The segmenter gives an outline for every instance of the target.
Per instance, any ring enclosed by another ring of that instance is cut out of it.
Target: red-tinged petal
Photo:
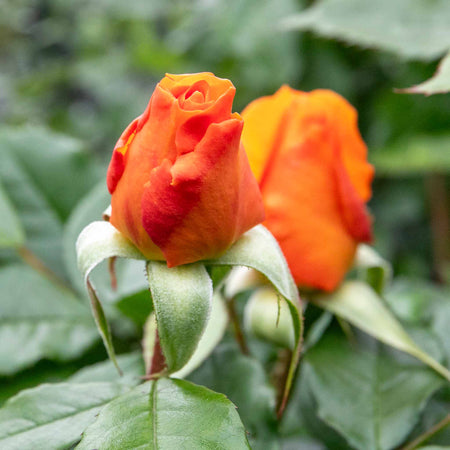
[[[189,212],[199,200],[201,181],[199,178],[192,178],[184,182],[177,185],[173,184],[173,177],[171,172],[172,166],[172,162],[166,159],[162,164],[151,172],[149,181],[145,186],[142,196],[141,204],[142,214],[142,223],[144,228],[155,244],[162,249],[166,257],[166,248],[171,236],[176,229],[180,227]]]
[[[242,126],[242,120],[233,119],[217,124],[212,124],[195,151],[179,157],[171,168],[168,162],[154,172],[144,192],[142,202],[144,227],[152,239],[161,249],[170,267],[216,256],[224,251],[243,233],[262,220],[263,210],[259,190],[250,170],[242,170],[246,157],[240,148],[240,133]]]
[[[372,223],[365,204],[361,199],[352,184],[343,164],[338,159],[334,167],[340,195],[339,196],[343,216],[349,232],[357,242],[372,242]]]
[[[113,151],[113,155],[108,168],[107,175],[107,186],[110,194],[113,194],[119,181],[123,174],[125,167],[126,154],[131,143],[136,133],[141,116],[132,121],[122,134],[117,142]]]
[[[107,187],[110,194],[113,194],[116,188],[119,181],[123,174],[125,168],[124,155],[118,151],[114,151],[108,168],[107,175]]]

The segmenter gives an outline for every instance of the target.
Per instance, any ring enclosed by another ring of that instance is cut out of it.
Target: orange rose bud
[[[284,86],[272,96],[260,98],[249,104],[242,114],[245,124],[242,139],[253,171],[260,185],[266,210],[266,220],[264,224],[278,240],[296,282],[300,286],[331,291],[339,284],[352,264],[358,243],[371,241],[371,219],[366,210],[365,204],[371,196],[371,184],[374,174],[373,168],[367,161],[367,149],[358,131],[356,111],[346,100],[332,91],[318,90],[306,93]]]
[[[262,199],[257,183],[252,173],[244,150],[240,143],[243,121],[239,114],[231,112],[235,89],[230,80],[216,78],[211,72],[188,75],[167,75],[157,86],[144,113],[129,125],[116,144],[107,174],[107,184],[112,197],[112,211],[110,222],[123,234],[137,246],[148,259],[166,260],[169,267],[218,256],[225,251],[245,232],[262,221],[264,216]]]

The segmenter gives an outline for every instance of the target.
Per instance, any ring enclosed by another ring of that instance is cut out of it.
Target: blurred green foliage
[[[115,0],[2,0],[0,19],[0,223],[0,278],[7,280],[0,289],[0,336],[27,338],[23,315],[55,310],[52,304],[61,302],[61,289],[70,288],[70,306],[52,326],[65,335],[75,316],[84,320],[73,325],[73,337],[81,326],[90,331],[83,343],[73,343],[68,353],[56,342],[33,339],[36,346],[21,360],[19,352],[5,346],[3,375],[29,366],[42,357],[51,359],[9,378],[2,378],[1,401],[23,388],[40,382],[64,380],[85,364],[99,361],[105,357],[89,318],[81,276],[76,267],[74,243],[81,229],[109,204],[103,176],[114,145],[126,125],[144,110],[156,82],[166,73],[209,71],[232,80],[236,88],[235,110],[240,111],[255,97],[274,93],[283,83],[302,90],[325,88],[336,90],[358,109],[360,130],[369,148],[369,158],[377,169],[370,208],[374,217],[375,246],[393,265],[395,275],[409,276],[388,290],[388,304],[431,353],[444,341],[448,325],[448,288],[425,283],[424,279],[441,283],[450,278],[448,224],[450,153],[450,94],[426,96],[397,93],[395,89],[416,85],[431,77],[449,41],[437,42],[428,60],[403,41],[391,44],[383,29],[371,26],[365,40],[357,40],[347,27],[366,32],[362,17],[326,16],[335,31],[325,33],[309,22],[308,31],[284,30],[282,23],[305,8],[334,2],[305,0]],[[325,448],[310,435],[322,437],[322,442],[333,442],[334,448],[350,448],[329,425],[340,418],[339,405],[325,405],[319,383],[329,386],[326,378],[330,352],[336,367],[348,367],[347,360],[353,358],[341,336],[331,346],[320,340],[329,320],[317,336],[318,345],[306,359],[299,390],[303,419],[295,402],[279,430],[270,411],[275,399],[263,370],[276,361],[275,351],[251,340],[253,354],[266,355],[264,364],[238,354],[229,338],[191,379],[223,392],[239,405],[254,448],[276,448],[281,435],[285,440],[282,448]],[[127,263],[118,265],[119,290],[113,292],[105,269],[92,277],[112,321],[119,353],[138,348],[142,324],[149,310],[143,266]],[[22,281],[15,282],[10,273],[23,261],[16,249],[24,246],[33,252],[56,274],[65,288],[35,284],[28,270]],[[426,3],[439,24],[439,6],[446,2],[375,0],[363,4],[375,4],[376,18],[395,13],[414,16]],[[364,352],[356,357],[359,365],[373,369],[375,359],[407,373],[402,357],[383,348],[380,354],[366,356],[366,347],[373,350],[375,343],[363,336]],[[414,435],[429,429],[448,408],[448,389],[429,402]],[[431,389],[415,392],[417,408],[399,437],[390,436],[380,448],[387,448],[409,434]],[[29,291],[25,311],[12,307],[17,296],[3,302],[6,288],[22,283],[20,292]],[[351,424],[339,424],[338,430],[362,448],[367,448]],[[230,364],[249,385],[218,377],[229,369]],[[34,332],[51,333],[43,317],[37,317]],[[422,30],[426,37],[428,20],[414,22],[414,36]],[[308,306],[306,318],[307,328],[318,311]],[[442,445],[450,438],[447,433],[434,441]],[[361,395],[370,391],[367,380],[360,387]],[[441,347],[442,360],[449,359],[447,346]],[[405,366],[413,365],[413,373],[423,373],[408,359]],[[39,300],[36,285],[47,293]],[[320,419],[311,411],[322,410]],[[13,368],[7,360],[17,358]],[[333,353],[333,346],[346,350]],[[354,426],[365,427],[364,420]]]
[[[330,88],[345,96],[359,110],[361,131],[371,151],[370,157],[379,169],[380,178],[375,182],[372,207],[375,218],[376,245],[392,260],[398,273],[436,277],[432,259],[429,206],[422,175],[431,172],[448,172],[450,103],[446,94],[427,97],[394,93],[394,89],[419,83],[433,74],[436,64],[405,60],[393,53],[351,47],[306,33],[283,30],[281,23],[312,2],[289,0],[136,1],[127,3],[116,0],[69,2],[61,0],[4,0],[0,25],[0,117],[3,123],[14,125],[40,125],[80,140],[89,151],[96,154],[105,165],[116,140],[126,125],[144,109],[155,83],[167,72],[213,71],[218,76],[230,78],[237,88],[235,107],[238,111],[257,96],[272,94],[283,82],[302,90]],[[373,28],[375,49],[379,38],[381,48],[394,51]],[[331,16],[340,27],[357,25],[347,18],[341,25],[339,17]],[[423,42],[409,42],[411,48],[423,48]],[[436,6],[430,10],[435,20],[440,10]],[[406,51],[408,43],[401,43],[402,53],[415,57]],[[433,57],[443,43],[433,43]],[[408,263],[404,263],[403,247],[407,249]],[[392,211],[400,211],[393,220]],[[416,27],[427,26],[413,21]]]

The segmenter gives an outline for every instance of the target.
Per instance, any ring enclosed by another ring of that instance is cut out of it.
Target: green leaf
[[[450,341],[448,338],[448,325],[450,322],[450,289],[444,286],[436,285],[423,281],[404,278],[398,278],[385,293],[386,302],[394,312],[402,321],[406,326],[424,330],[429,335],[439,340],[439,347],[443,350],[448,368],[450,365]]]
[[[426,446],[420,447],[420,450],[448,450],[449,448],[448,446],[432,445],[428,446]]]
[[[275,401],[275,391],[269,382],[263,366],[260,361],[248,356],[243,355],[235,346],[227,343],[220,345],[204,363],[200,368],[190,375],[189,379],[195,383],[203,385],[215,391],[223,393],[237,406],[240,417],[249,435],[251,447],[255,450],[259,449],[264,450],[271,449],[275,434],[276,420],[274,413]]]
[[[375,349],[371,351],[353,348],[340,336],[328,334],[306,354],[303,367],[305,379],[317,403],[319,417],[344,436],[352,447],[363,450],[386,450],[394,448],[402,442],[414,427],[429,397],[443,384],[443,380],[426,368],[402,365]]]
[[[140,384],[145,371],[141,352],[132,352],[134,353],[124,354],[117,357],[117,361],[121,368],[124,375],[120,376],[117,372],[112,361],[108,360],[85,367],[81,369],[71,376],[67,381],[74,383],[103,382],[105,381],[122,383],[130,386],[134,386]]]
[[[303,369],[306,364],[302,362],[293,393],[292,397],[288,405],[280,430],[283,436],[289,436],[297,434],[305,434],[319,440],[320,444],[316,450],[332,449],[335,450],[347,450],[350,448],[344,437],[332,428],[318,416],[317,407],[317,401],[314,396],[308,383],[307,370]]]
[[[445,0],[435,0],[431,2],[424,0],[376,0],[322,0],[298,14],[285,19],[283,23],[284,27],[288,29],[310,30],[322,36],[339,39],[351,44],[385,50],[393,52],[405,58],[430,60],[440,56],[450,48],[450,30],[448,26],[450,19],[450,4]]]
[[[328,311],[323,311],[321,315],[310,324],[308,331],[305,335],[303,350],[305,353],[318,342],[326,331],[330,325],[333,319],[333,315]],[[313,306],[312,303],[309,303],[306,308],[306,314],[308,314],[308,310]]]
[[[207,269],[213,283],[213,289],[220,289],[224,283],[224,282],[227,278],[227,277],[231,270],[231,267],[225,266],[212,266],[208,267],[207,268]]]
[[[89,296],[91,301],[91,305],[97,327],[102,338],[109,356],[119,370],[116,360],[110,329],[101,304],[95,291],[89,280],[90,273],[99,263],[108,258],[118,256],[128,258],[141,259],[145,259],[136,247],[108,222],[93,222],[86,227],[81,233],[78,238],[76,246],[79,269],[83,274]]]
[[[0,184],[0,215],[1,219],[0,226],[0,248],[18,247],[24,243],[25,239],[24,231],[11,202]]]
[[[291,437],[287,437],[282,439],[282,450],[324,450],[324,448],[320,441],[314,440],[308,436],[293,436]]]
[[[113,401],[101,411],[97,420],[84,433],[77,450],[97,450],[166,449],[182,448],[188,450],[216,448],[236,450],[249,448],[244,428],[232,403],[223,395],[185,381],[162,378],[144,384]]]
[[[90,364],[93,359],[104,357],[104,351],[102,346],[96,345],[96,346],[80,359],[80,358],[67,362],[42,361],[33,367],[16,374],[12,377],[0,377],[0,408],[10,398],[23,390],[33,388],[40,384],[47,383],[52,383],[71,382],[78,383],[112,381],[117,382],[133,387],[142,382],[142,378],[145,374],[141,351],[118,355],[117,359],[118,363],[123,371],[123,376],[119,375],[111,360],[107,359],[97,363],[85,366],[86,363]],[[80,370],[80,365],[85,367]]]
[[[199,263],[191,264],[170,268],[164,262],[148,261],[147,266],[148,280],[153,302],[161,347],[164,354],[169,372],[174,372],[182,368],[189,360],[195,351],[202,335],[205,330],[211,309],[212,295],[212,282],[203,264]]]
[[[44,195],[52,207],[63,220],[67,218],[81,197],[85,195],[93,186],[97,182],[103,171],[101,167],[83,147],[83,142],[66,135],[56,133],[44,128],[27,126],[27,127],[8,128],[1,130],[0,137],[3,146],[7,146],[14,155],[23,170],[28,174],[35,185]]]
[[[49,202],[33,181],[29,174],[21,167],[14,154],[3,147],[4,141],[0,132],[0,145],[2,149],[2,161],[0,165],[0,178],[7,194],[16,211],[25,231],[26,239],[26,246],[34,253],[49,267],[59,275],[64,276],[63,266],[61,256],[61,248],[62,226],[61,221]]]
[[[50,383],[64,382],[70,376],[76,372],[78,368],[77,366],[78,360],[74,360],[66,363],[58,363],[45,360],[32,367],[10,376],[0,376],[0,408],[4,405],[7,400],[25,389],[33,388],[40,384],[46,383]]]
[[[418,93],[427,95],[440,94],[446,93],[450,92],[450,53],[447,54],[441,61],[435,74],[428,80],[410,88],[398,90],[398,92],[418,94]]]
[[[428,365],[445,378],[450,381],[450,372],[430,356],[418,347],[380,297],[365,283],[358,281],[347,281],[342,284],[339,289],[330,294],[319,294],[313,298],[314,303],[348,321],[362,330],[378,339],[382,342],[407,353],[417,358]]]
[[[7,450],[23,450],[31,448],[35,450],[62,449],[70,448],[74,444],[80,440],[81,434],[86,427],[92,423],[102,407],[129,389],[119,383],[103,382],[94,383],[70,383],[48,384],[24,391],[10,399],[0,411],[0,448]]]
[[[99,338],[89,311],[71,292],[55,285],[28,267],[19,265],[5,267],[0,269],[0,339],[2,343],[0,349],[0,374],[11,374],[34,363],[42,358],[64,361],[78,357]]]
[[[141,291],[121,298],[118,302],[115,303],[115,307],[124,315],[128,317],[139,327],[143,327],[148,317],[153,310],[153,308],[150,295],[147,287],[146,291]]]
[[[449,389],[447,388],[436,393],[427,404],[422,414],[420,423],[415,427],[413,433],[408,437],[408,442],[411,443],[417,438],[424,435],[431,430],[435,430],[436,432],[425,440],[422,445],[427,444],[427,448],[432,445],[437,446],[443,446],[447,445],[447,447],[437,447],[440,448],[445,448],[448,450],[448,443],[450,443],[450,419],[449,415],[450,407]],[[424,449],[421,445],[419,448]]]
[[[211,353],[221,340],[227,328],[229,316],[224,300],[219,292],[214,292],[213,297],[211,311],[205,330],[194,353],[185,366],[176,372],[171,374],[171,378],[184,378],[199,366]]]
[[[379,175],[395,176],[402,175],[421,175],[432,172],[447,173],[450,171],[450,135],[446,134],[439,135],[414,135],[399,139],[391,145],[373,152],[371,158]]]
[[[290,366],[286,380],[285,389],[282,402],[278,413],[282,413],[288,397],[300,355],[303,332],[302,311],[298,291],[278,243],[268,230],[260,224],[247,232],[220,258],[206,262],[206,264],[215,265],[243,266],[252,268],[264,275],[283,297],[287,301],[292,319],[295,339],[295,345]]]
[[[378,294],[382,294],[386,286],[392,280],[392,269],[390,263],[384,259],[371,247],[361,243],[357,248],[354,262],[354,266],[361,274],[366,281]]]
[[[50,131],[43,128],[25,127],[1,127],[0,132],[0,144],[2,156],[0,167],[0,178],[7,194],[25,230],[26,244],[45,264],[62,277],[66,276],[61,256],[62,223],[80,198],[88,192],[98,178],[99,172],[98,167],[88,153],[83,150],[80,141]]]

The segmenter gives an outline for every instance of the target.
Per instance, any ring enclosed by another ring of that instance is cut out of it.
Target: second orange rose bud
[[[371,195],[371,184],[374,174],[373,168],[367,161],[367,149],[358,131],[356,111],[347,101],[333,91],[319,90],[306,93],[284,86],[274,95],[258,99],[249,104],[242,114],[245,123],[242,138],[253,171],[261,188],[266,214],[265,225],[277,239],[287,260],[297,286],[331,291],[340,283],[352,264],[358,243],[371,241],[371,220],[365,205]]]

